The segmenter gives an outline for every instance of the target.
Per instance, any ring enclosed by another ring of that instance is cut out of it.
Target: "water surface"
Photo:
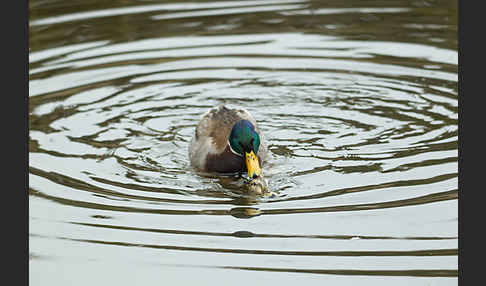
[[[458,176],[457,1],[195,1],[44,1],[36,0],[29,2],[29,280],[31,285],[141,285],[161,283],[211,285],[217,284],[244,285],[248,283],[321,285],[326,282],[336,285],[456,285],[458,278]],[[217,104],[246,108],[255,116],[268,142],[271,158],[263,170],[276,197],[259,197],[243,194],[234,179],[200,174],[190,167],[187,148],[201,114]]]

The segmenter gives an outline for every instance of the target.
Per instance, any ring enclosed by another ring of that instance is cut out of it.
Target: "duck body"
[[[265,159],[267,152],[266,144],[256,121],[250,113],[244,109],[230,109],[223,105],[211,109],[202,115],[189,146],[189,156],[191,164],[194,168],[204,172],[229,173],[239,173],[248,172],[249,176],[255,178],[261,175],[261,168]]]

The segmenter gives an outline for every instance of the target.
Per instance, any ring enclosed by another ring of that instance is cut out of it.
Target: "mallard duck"
[[[247,173],[250,179],[255,179],[262,176],[262,167],[267,151],[266,145],[263,137],[253,116],[246,109],[230,109],[222,105],[209,110],[203,114],[199,123],[196,128],[195,133],[189,145],[189,157],[192,166],[200,171],[222,173]]]

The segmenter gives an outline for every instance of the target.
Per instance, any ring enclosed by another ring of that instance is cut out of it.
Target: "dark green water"
[[[30,285],[290,285],[458,285],[458,83],[457,1],[172,1],[34,1],[29,2],[29,279]],[[221,103],[247,109],[255,116],[269,143],[270,160],[264,171],[276,198],[242,195],[233,179],[198,175],[189,164],[187,148],[201,113]]]

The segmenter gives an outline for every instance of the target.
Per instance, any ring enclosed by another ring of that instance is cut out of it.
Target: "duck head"
[[[261,174],[261,170],[259,162],[257,155],[260,144],[260,138],[259,134],[255,131],[255,127],[250,121],[246,120],[240,120],[236,122],[232,128],[229,138],[229,145],[232,152],[237,155],[245,158],[245,162],[247,169],[249,178],[258,178]]]

